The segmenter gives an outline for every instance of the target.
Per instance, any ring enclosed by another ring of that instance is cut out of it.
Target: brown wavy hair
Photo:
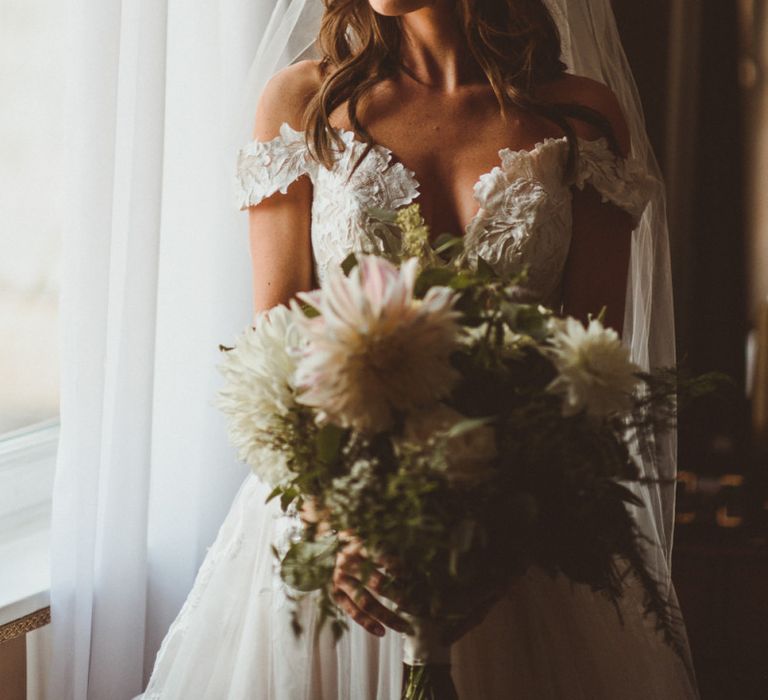
[[[455,0],[455,10],[467,44],[475,60],[484,73],[497,98],[502,116],[506,116],[510,107],[516,107],[545,118],[557,125],[568,139],[569,153],[565,176],[573,175],[578,154],[576,135],[566,118],[575,118],[594,125],[604,133],[614,150],[618,149],[611,125],[599,112],[580,105],[546,103],[533,97],[536,86],[557,78],[567,71],[561,59],[561,39],[555,22],[542,0]],[[360,99],[379,82],[396,76],[403,68],[401,61],[402,32],[400,18],[379,15],[371,7],[368,0],[325,0],[325,10],[318,39],[321,56],[322,85],[305,110],[304,127],[310,152],[320,162],[330,168],[335,160],[334,146],[343,149],[341,138],[331,126],[329,119],[334,110],[346,102],[348,118],[357,136],[371,148],[374,142],[357,115]]]

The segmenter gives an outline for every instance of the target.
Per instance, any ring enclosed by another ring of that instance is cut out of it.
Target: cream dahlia
[[[559,376],[549,385],[548,390],[563,395],[563,414],[567,416],[576,414],[584,410],[591,416],[606,417],[630,408],[632,391],[637,387],[639,367],[630,361],[628,349],[623,345],[618,335],[613,329],[605,328],[599,320],[593,318],[586,327],[576,319],[570,317],[565,319],[554,319],[550,320],[551,344],[548,354],[557,368]]]
[[[329,277],[323,289],[297,295],[320,314],[309,319],[295,303],[292,316],[306,342],[297,370],[298,401],[319,411],[317,418],[365,432],[377,432],[391,428],[396,411],[406,411],[432,403],[448,394],[459,376],[450,363],[450,355],[459,343],[458,313],[453,307],[457,297],[451,289],[433,286],[422,301],[413,297],[419,262],[414,258],[407,260],[400,269],[378,256],[360,256],[359,263],[346,278],[340,271]]]
[[[286,306],[276,306],[268,311],[258,314],[254,321],[236,340],[234,347],[223,354],[224,358],[218,368],[226,380],[214,404],[230,417],[229,434],[234,445],[238,448],[239,458],[246,462],[258,476],[273,487],[289,475],[284,456],[270,448],[275,432],[281,428],[280,419],[288,414],[294,405],[296,359],[291,351],[291,313]]]

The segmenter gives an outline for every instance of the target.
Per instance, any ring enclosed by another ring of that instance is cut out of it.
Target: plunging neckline
[[[477,206],[475,212],[463,229],[464,235],[470,233],[482,219],[484,212],[484,207],[477,197],[477,189],[486,177],[493,175],[496,170],[503,167],[505,160],[516,156],[535,157],[545,149],[556,144],[567,145],[568,141],[566,136],[560,137],[548,137],[539,141],[531,149],[513,149],[509,147],[503,147],[497,151],[498,163],[479,175],[472,186],[473,198]],[[414,170],[407,165],[392,149],[372,139],[370,144],[360,139],[353,130],[342,127],[330,127],[340,135],[345,143],[351,142],[367,148],[375,149],[384,155],[389,167],[400,165],[411,180],[416,193],[414,200],[421,194],[421,183]],[[593,140],[588,140],[577,137],[577,141],[580,145],[584,141],[592,143],[607,142],[604,137]]]

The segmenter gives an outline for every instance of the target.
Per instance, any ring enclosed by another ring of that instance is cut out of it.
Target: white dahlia
[[[563,395],[563,414],[567,416],[576,414],[584,410],[591,416],[606,417],[629,408],[633,391],[640,381],[636,375],[641,369],[630,361],[629,352],[613,329],[605,328],[599,320],[593,318],[586,327],[576,319],[569,317],[564,319],[554,319],[550,320],[551,346],[547,353],[557,368],[559,376],[548,386],[548,390]]]
[[[257,315],[253,326],[249,326],[236,340],[233,348],[223,353],[224,359],[218,368],[226,380],[224,386],[217,396],[215,403],[229,418],[229,437],[238,449],[239,458],[248,464],[256,474],[271,486],[276,485],[289,476],[285,456],[271,448],[275,434],[281,429],[281,418],[286,416],[295,405],[295,377],[296,361],[290,348],[292,323],[291,314],[287,307],[280,305]]]
[[[450,363],[450,355],[459,343],[458,312],[453,309],[457,296],[450,288],[432,287],[423,300],[414,299],[414,286],[419,262],[413,257],[398,268],[379,256],[360,256],[359,263],[346,278],[340,270],[329,277],[323,289],[297,295],[320,313],[313,318],[307,318],[296,304],[293,308],[294,320],[306,342],[297,371],[298,401],[318,410],[318,418],[365,432],[378,432],[390,428],[396,411],[406,411],[428,404],[448,395],[459,376]]]

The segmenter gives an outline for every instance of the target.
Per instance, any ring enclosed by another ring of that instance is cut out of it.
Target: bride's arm
[[[573,210],[573,230],[571,246],[565,268],[563,296],[564,302],[564,313],[586,321],[590,314],[596,317],[605,306],[606,311],[604,323],[621,334],[623,327],[628,269],[631,249],[632,219],[628,214],[614,205],[602,202],[601,196],[590,186],[574,195]]]
[[[564,313],[585,320],[590,314],[597,315],[604,306],[606,310],[605,324],[622,333],[633,223],[630,215],[615,205],[604,202],[596,190],[588,185],[582,191],[574,188],[572,241],[564,273],[563,293]],[[620,150],[616,155],[627,157],[630,139],[625,119],[616,98],[608,88],[592,81],[583,81],[577,101],[595,109],[606,117],[611,124]],[[580,137],[591,139],[601,136],[593,128],[573,122]]]
[[[309,290],[313,284],[310,236],[312,185],[307,175],[302,175],[288,187],[285,194],[278,192],[249,209],[249,234],[252,269],[254,314],[279,304],[286,304],[297,292]],[[287,123],[294,128],[300,129],[304,109],[318,83],[317,69],[313,62],[302,62],[277,73],[266,86],[258,104],[253,133],[253,139],[266,143],[278,136],[281,125]]]

